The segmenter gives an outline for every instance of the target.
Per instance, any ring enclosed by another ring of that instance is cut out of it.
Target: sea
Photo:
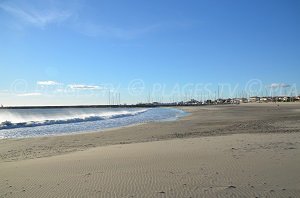
[[[62,135],[78,133],[94,132],[95,131],[99,132],[106,129],[115,128],[143,123],[167,121],[175,120],[183,116],[187,115],[187,113],[181,110],[173,108],[162,108],[159,107],[155,108],[43,108],[39,109],[35,108],[29,109],[0,109],[0,139],[9,138],[23,138],[47,136]]]

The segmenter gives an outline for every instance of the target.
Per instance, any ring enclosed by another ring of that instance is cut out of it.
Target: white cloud
[[[0,8],[9,14],[17,18],[23,22],[38,27],[43,28],[47,25],[53,23],[58,23],[64,21],[73,15],[72,14],[72,13],[68,11],[64,10],[50,9],[45,10],[31,7],[26,7],[24,6],[22,7],[11,4],[5,3],[7,4],[4,3],[0,4]]]
[[[53,81],[38,81],[37,84],[43,86],[49,86],[60,85],[61,83]]]
[[[0,93],[8,93],[10,91],[8,90],[0,90]]]
[[[19,94],[16,96],[39,96],[43,94],[36,92],[31,92],[33,93],[27,93]]]
[[[5,95],[9,94],[9,90],[0,90],[0,95]]]
[[[290,87],[290,85],[283,83],[273,83],[267,87],[274,88],[285,88]]]
[[[68,1],[68,2],[56,0],[45,0],[41,1],[37,0],[33,3],[29,4],[21,0],[11,0],[0,3],[0,9],[17,19],[15,23],[9,22],[9,25],[22,29],[25,25],[29,25],[44,29],[47,25],[63,23],[68,27],[86,36],[93,37],[102,37],[122,39],[128,40],[137,38],[144,35],[154,32],[166,27],[168,25],[158,22],[151,24],[145,24],[134,27],[122,27],[111,24],[100,24],[93,19],[84,17],[82,9],[88,9],[89,6],[85,6],[85,1]],[[176,24],[171,24],[171,26],[179,26]],[[86,10],[87,13],[89,10]]]
[[[99,86],[90,85],[76,84],[70,84],[72,85],[68,85],[71,89],[78,90],[96,90],[103,89]]]

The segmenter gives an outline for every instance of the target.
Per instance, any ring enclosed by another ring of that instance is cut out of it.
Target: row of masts
[[[219,85],[216,91],[211,91],[203,92],[196,94],[190,92],[186,92],[183,94],[174,94],[170,96],[167,95],[163,96],[158,94],[154,94],[150,92],[145,96],[139,96],[140,98],[141,99],[136,102],[139,103],[149,103],[149,104],[154,102],[165,103],[174,103],[184,101],[188,101],[192,99],[199,100],[197,101],[215,100],[227,98],[244,98],[249,99],[249,98],[254,96],[269,97],[275,97],[277,94],[272,89],[270,90],[266,89],[259,92],[248,93],[247,91],[241,90],[242,91],[233,90],[234,93],[223,94],[223,90],[222,90]],[[107,99],[107,104],[110,105],[121,105],[122,103],[121,98],[121,94],[122,93],[109,90],[108,92]],[[278,95],[287,96],[289,95],[292,96],[292,93],[288,94],[287,93],[287,89],[283,91],[284,92]]]
[[[108,105],[121,105],[121,94],[119,93],[108,91]]]

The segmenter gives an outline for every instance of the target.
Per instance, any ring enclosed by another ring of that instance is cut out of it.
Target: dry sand
[[[254,104],[230,106],[219,106],[184,108],[192,114],[177,121],[145,124],[102,132],[55,137],[4,140],[0,140],[0,197],[171,197],[300,197],[300,132],[300,103],[295,104]]]

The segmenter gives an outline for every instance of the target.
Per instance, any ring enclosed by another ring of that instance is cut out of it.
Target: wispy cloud
[[[45,10],[39,9],[32,7],[19,7],[19,6],[7,3],[0,3],[0,9],[4,10],[4,11],[20,20],[20,22],[21,22],[35,26],[41,28],[43,28],[47,25],[53,23],[58,23],[64,21],[70,17],[71,17],[72,13],[66,10],[49,9]]]
[[[137,38],[167,29],[178,27],[182,28],[188,26],[187,23],[159,21],[151,23],[141,23],[133,27],[126,26],[122,26],[115,24],[105,23],[105,21],[99,22],[99,18],[95,17],[92,18],[85,14],[91,11],[87,5],[87,1],[75,0],[68,1],[52,0],[42,0],[44,1],[35,0],[34,3],[25,3],[21,0],[12,0],[8,1],[0,2],[0,11],[2,10],[14,18],[14,21],[7,23],[11,26],[16,27],[21,30],[28,25],[43,29],[52,24],[63,24],[63,26],[76,32],[89,37],[101,37],[117,39],[129,40]]]
[[[39,81],[38,80],[37,85],[44,86],[51,86],[60,85],[61,83],[54,81]]]
[[[267,87],[272,88],[286,88],[291,86],[291,85],[283,83],[273,83]]]
[[[0,95],[5,95],[9,94],[9,90],[0,90]]]
[[[98,90],[102,89],[102,87],[93,85],[89,85],[77,84],[72,84],[67,86],[71,88],[71,89],[78,90]]]
[[[10,91],[8,90],[0,90],[0,93],[8,93]]]
[[[28,96],[41,96],[42,94],[38,92],[31,92],[33,93],[29,93],[17,94],[17,96],[25,97]]]

